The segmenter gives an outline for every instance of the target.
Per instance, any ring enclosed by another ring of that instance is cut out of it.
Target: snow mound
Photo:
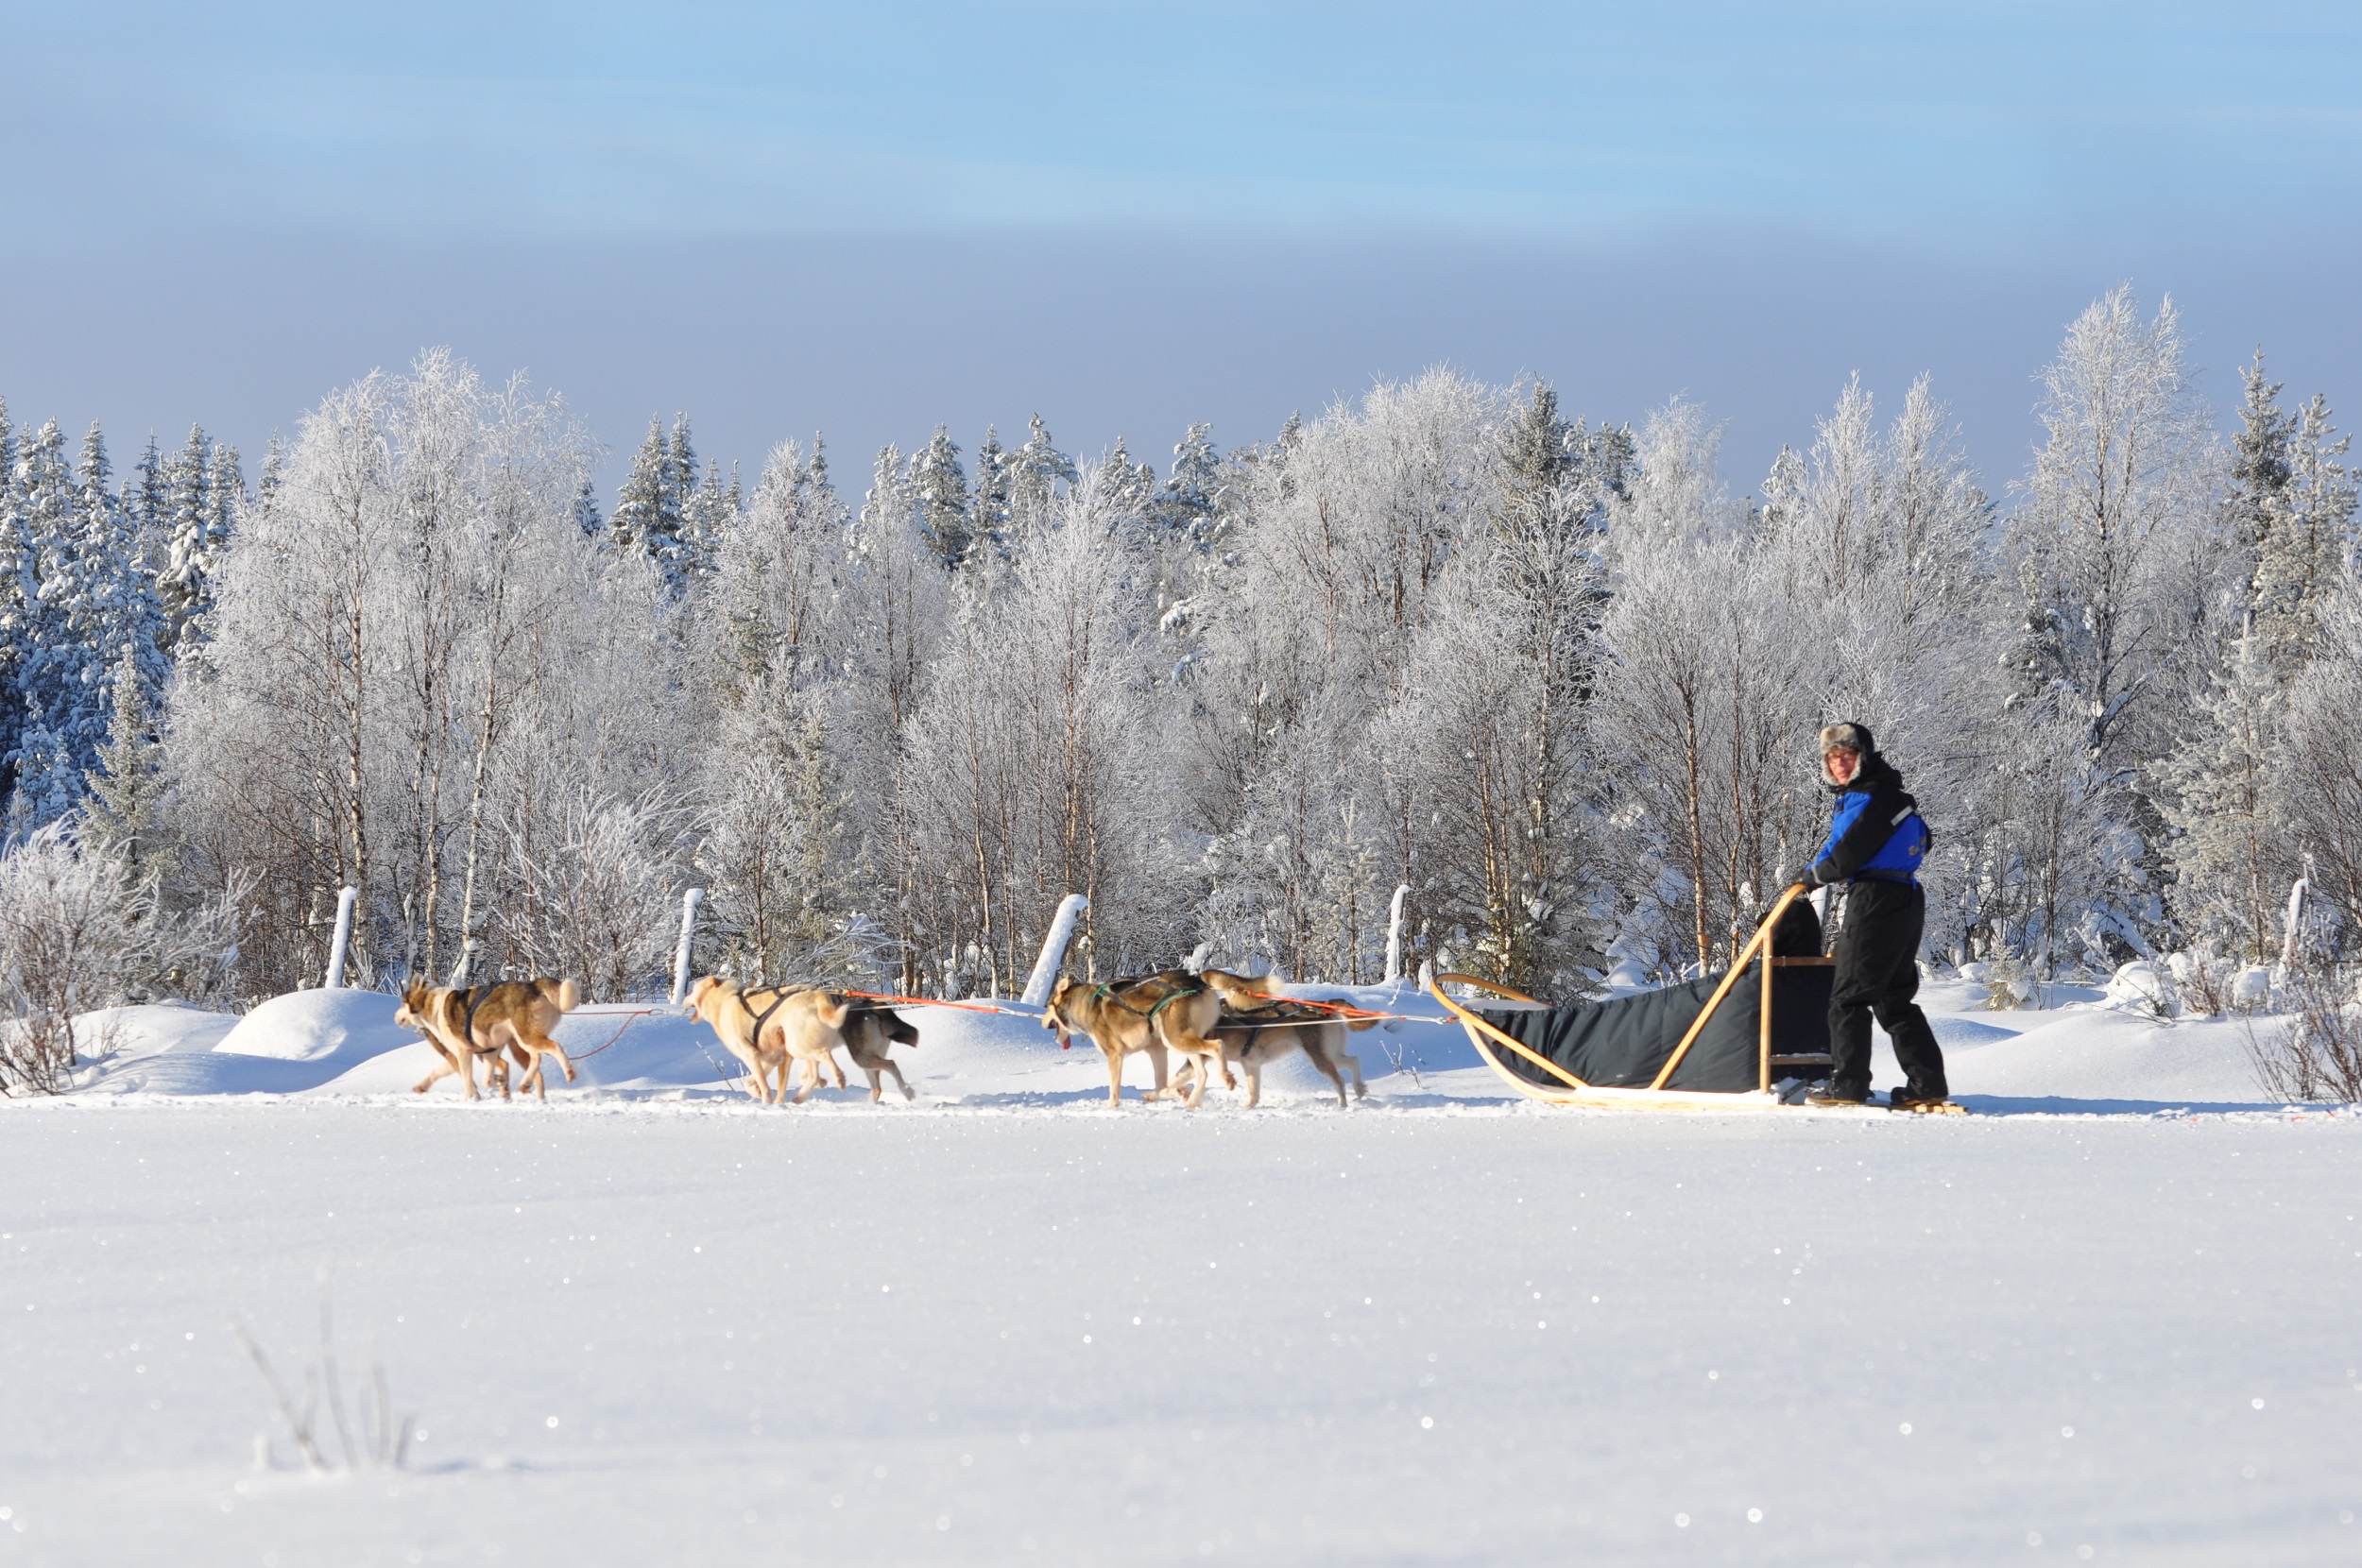
[[[2018,1037],[2022,1031],[1972,1018],[1955,1015],[1929,1014],[1931,1030],[1944,1051],[1970,1049]]]
[[[2245,1031],[2236,1024],[2207,1022],[2163,1023],[2118,1013],[2095,1011],[2070,1014],[2010,1038],[1986,1044],[1946,1064],[1954,1094],[2016,1099],[2051,1099],[2120,1106],[2142,1104],[2257,1104],[2261,1097],[2247,1051]]]
[[[299,1062],[356,1061],[399,1048],[417,1039],[414,1033],[393,1023],[398,999],[379,992],[352,989],[308,989],[271,998],[257,1005],[213,1048],[218,1052]]]

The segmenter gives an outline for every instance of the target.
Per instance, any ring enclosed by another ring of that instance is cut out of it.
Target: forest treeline
[[[1194,425],[1162,473],[1123,448],[1077,463],[1036,419],[1020,442],[888,448],[849,486],[818,442],[779,446],[750,483],[697,460],[686,420],[653,426],[609,511],[590,486],[597,444],[558,401],[436,353],[334,392],[247,483],[238,455],[202,435],[114,478],[101,437],[0,426],[0,741],[9,795],[0,907],[83,870],[93,898],[163,932],[116,987],[251,998],[318,981],[339,887],[360,887],[359,979],[564,972],[610,997],[660,986],[681,889],[707,888],[703,963],[762,979],[858,977],[933,996],[1018,988],[1061,895],[1091,899],[1071,964],[1098,976],[1200,959],[1346,982],[1378,977],[1394,888],[1407,884],[1412,956],[1549,994],[1725,961],[1826,828],[1810,737],[1824,720],[1861,720],[1903,767],[1933,829],[1926,957],[2045,975],[2175,950],[2235,964],[2276,956],[2291,881],[2309,875],[2324,951],[2362,923],[2362,610],[2353,558],[2354,487],[2325,402],[2286,403],[2257,355],[2226,439],[2192,386],[2175,315],[2116,290],[2076,319],[2038,384],[2045,438],[2023,473],[1990,491],[1926,378],[1883,409],[1858,383],[1744,495],[1724,478],[1706,412],[1679,401],[1629,424],[1570,418],[1548,384],[1491,386],[1439,369],[1223,451]]]

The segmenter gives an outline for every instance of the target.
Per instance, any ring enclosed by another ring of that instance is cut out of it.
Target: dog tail
[[[852,1011],[850,998],[839,993],[823,991],[816,994],[816,1011],[819,1020],[828,1028],[840,1030]]]
[[[578,982],[572,979],[561,979],[555,981],[555,995],[551,997],[561,1013],[571,1012],[581,1004],[581,991]]]

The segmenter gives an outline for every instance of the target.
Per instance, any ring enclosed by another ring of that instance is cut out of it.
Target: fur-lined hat
[[[1832,749],[1851,750],[1865,758],[1875,755],[1874,740],[1869,728],[1857,723],[1841,722],[1823,727],[1819,733],[1819,755],[1824,757]]]

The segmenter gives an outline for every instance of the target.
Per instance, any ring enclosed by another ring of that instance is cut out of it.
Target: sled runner
[[[1552,1006],[1492,982],[1458,974],[1437,976],[1429,990],[1463,1026],[1483,1061],[1523,1095],[1550,1103],[1607,1107],[1718,1110],[1772,1108],[1800,1101],[1804,1082],[1825,1075],[1831,1065],[1827,1019],[1835,960],[1823,956],[1777,957],[1772,937],[1802,888],[1789,888],[1723,976],[1605,1001]],[[1446,980],[1481,991],[1501,1001],[1469,1007],[1445,994]]]

